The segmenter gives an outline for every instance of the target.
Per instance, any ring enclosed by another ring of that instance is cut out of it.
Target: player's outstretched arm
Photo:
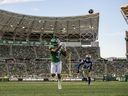
[[[82,65],[84,64],[84,62],[80,62],[78,65],[77,70],[77,72],[78,74],[81,66]]]
[[[67,56],[67,52],[65,51],[61,51],[61,54],[66,57]]]
[[[58,50],[62,47],[61,46],[60,44],[59,46],[55,48],[53,48],[49,49],[53,52],[55,52],[60,51]]]
[[[66,57],[67,56],[67,52],[66,47],[64,43],[60,42],[61,48],[61,54]]]

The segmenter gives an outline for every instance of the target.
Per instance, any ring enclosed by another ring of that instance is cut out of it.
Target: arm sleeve
[[[79,70],[81,65],[85,64],[84,63],[83,59],[78,65],[77,69]]]

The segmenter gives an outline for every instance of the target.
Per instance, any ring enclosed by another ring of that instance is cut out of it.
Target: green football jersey
[[[50,53],[51,61],[55,63],[59,62],[61,60],[60,51],[56,51],[58,52],[52,52]],[[50,49],[54,48],[54,45],[52,45],[48,48]]]

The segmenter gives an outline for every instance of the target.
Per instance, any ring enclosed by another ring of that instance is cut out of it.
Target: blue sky
[[[99,12],[100,14],[99,29],[99,33],[98,38],[101,51],[101,57],[107,58],[108,57],[127,57],[125,56],[126,52],[126,43],[124,37],[125,39],[125,31],[128,30],[128,26],[125,21],[120,11],[120,7],[123,5],[128,4],[128,0],[0,0],[0,9],[2,9],[18,13],[30,15],[39,16],[75,16],[88,14],[88,10],[90,9],[94,9],[94,12]]]

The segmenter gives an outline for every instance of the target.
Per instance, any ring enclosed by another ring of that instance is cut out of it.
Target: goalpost
[[[74,66],[72,60],[74,52],[77,58],[78,61],[81,57],[80,58],[80,54],[76,47],[80,47],[81,45],[81,43],[79,42],[69,42],[71,43],[67,42],[66,43],[66,47],[69,47],[73,50],[69,52],[68,53],[68,59],[67,57],[68,61],[68,69],[69,73],[68,73],[70,78],[71,77],[73,76],[73,67],[75,67],[75,64]],[[74,59],[76,59],[75,57]]]

